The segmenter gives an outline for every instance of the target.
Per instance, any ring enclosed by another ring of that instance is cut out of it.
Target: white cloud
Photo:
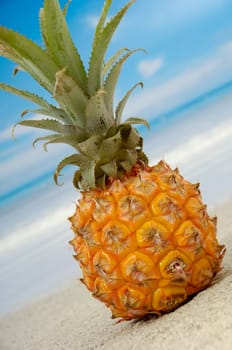
[[[227,119],[225,122],[221,123],[221,125],[213,127],[206,133],[198,134],[188,140],[185,144],[175,148],[174,150],[170,150],[164,157],[169,160],[175,159],[176,164],[182,165],[183,163],[192,164],[192,167],[194,167],[197,159],[198,159],[204,155],[208,154],[216,158],[215,156],[217,151],[222,149],[222,147],[230,147],[230,150],[232,145],[230,141],[232,137],[232,123],[229,124]],[[207,164],[204,165],[207,166]]]
[[[201,21],[203,18],[208,17],[213,13],[223,7],[228,0],[190,0],[186,1],[180,0],[166,0],[164,1],[150,1],[145,7],[143,1],[137,3],[136,10],[136,18],[135,23],[138,23],[138,18],[141,17],[141,10],[145,19],[143,26],[144,28],[147,27],[151,30],[153,28],[158,28],[164,30],[176,30],[177,27],[181,27],[187,23]]]
[[[12,250],[19,247],[19,245],[24,245],[28,243],[31,239],[35,239],[42,235],[46,235],[46,239],[49,239],[49,236],[55,236],[59,230],[65,232],[65,229],[69,226],[68,221],[64,221],[65,213],[67,217],[73,210],[73,204],[66,205],[67,203],[62,207],[55,209],[55,207],[53,212],[46,216],[44,214],[43,220],[37,219],[35,223],[34,221],[27,225],[27,230],[25,230],[25,227],[22,227],[13,234],[7,236],[1,240],[0,255],[7,252],[5,250]]]
[[[152,118],[156,115],[177,107],[218,86],[226,82],[232,78],[232,42],[230,41],[216,51],[215,54],[204,60],[198,61],[191,67],[170,78],[159,85],[160,86],[154,85],[148,88],[145,87],[139,94],[132,97],[129,101],[125,111],[125,115],[139,115],[148,118]]]
[[[99,16],[97,15],[91,14],[93,15],[89,15],[85,17],[85,21],[89,27],[93,28],[94,29],[95,29],[99,19]]]
[[[13,138],[12,132],[13,130],[12,126],[9,127],[4,129],[1,133],[0,142],[5,142],[9,140],[12,140]],[[17,131],[14,132],[15,136],[16,137],[20,137],[31,134],[33,132],[29,129],[31,128],[24,127],[19,128],[21,127],[17,128]],[[32,119],[31,117],[30,119]]]
[[[161,58],[155,58],[153,59],[147,59],[141,60],[138,64],[138,68],[137,66],[139,73],[140,73],[146,78],[150,77],[160,70],[160,69],[163,65],[163,59]]]
[[[4,184],[4,189],[2,189],[1,194],[3,195],[27,183],[32,180],[37,178],[50,171],[55,169],[60,160],[64,158],[69,154],[73,154],[72,148],[61,144],[55,145],[49,147],[48,152],[44,152],[43,148],[38,145],[38,147],[32,148],[32,146],[26,143],[23,149],[22,144],[20,141],[18,145],[22,152],[20,154],[15,146],[13,148],[14,152],[5,151],[8,152],[8,157],[4,157],[1,163],[2,166],[0,174],[0,182]],[[4,152],[2,152],[3,156],[4,156]]]
[[[1,132],[0,137],[0,143],[3,142],[5,142],[13,139],[13,130],[14,132],[14,136],[16,139],[19,138],[29,135],[35,135],[35,137],[38,137],[38,129],[36,130],[35,128],[23,126],[16,126],[16,128],[14,130],[12,124],[11,126],[6,128]],[[36,114],[35,114],[28,119],[32,120],[36,120],[43,119],[46,117],[44,115]],[[52,119],[50,116],[49,119]],[[19,120],[18,120],[19,122],[21,121]]]

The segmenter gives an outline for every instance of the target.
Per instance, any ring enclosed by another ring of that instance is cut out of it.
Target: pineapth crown
[[[106,19],[112,0],[105,1],[94,35],[88,69],[86,70],[69,32],[66,20],[66,14],[70,0],[62,11],[58,0],[45,0],[44,7],[40,11],[40,24],[44,47],[39,46],[24,36],[4,27],[0,26],[0,55],[12,60],[18,65],[14,70],[14,74],[22,70],[30,74],[42,87],[48,91],[57,102],[57,105],[53,105],[38,95],[0,82],[0,88],[20,96],[38,105],[37,109],[23,111],[21,115],[32,113],[46,116],[51,118],[36,120],[23,120],[16,124],[49,130],[52,134],[37,138],[34,142],[43,141],[45,150],[48,144],[55,143],[67,143],[75,149],[75,153],[60,162],[54,174],[54,178],[57,184],[59,173],[65,166],[70,164],[78,167],[73,180],[75,187],[85,190],[92,188],[105,186],[107,179],[121,177],[126,172],[130,172],[133,166],[140,161],[147,163],[147,159],[142,150],[143,140],[132,124],[144,124],[148,126],[147,122],[140,118],[130,118],[122,123],[121,119],[124,108],[131,94],[136,87],[143,86],[141,82],[134,85],[120,101],[115,109],[113,105],[116,86],[124,63],[131,55],[141,49],[131,50],[124,48],[119,50],[105,62],[106,52],[115,31],[124,15],[135,0],[130,1],[115,15],[106,23]]]

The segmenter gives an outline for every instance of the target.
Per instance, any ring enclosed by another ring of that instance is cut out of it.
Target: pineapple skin
[[[111,309],[113,319],[119,317],[126,320],[138,319],[150,314],[160,314],[172,311],[182,304],[187,301],[188,297],[209,286],[217,273],[221,268],[221,264],[225,251],[225,246],[219,244],[216,237],[216,218],[210,218],[202,201],[199,189],[199,184],[194,185],[185,180],[177,170],[173,170],[162,160],[153,167],[136,166],[132,172],[123,179],[113,179],[104,190],[92,190],[83,192],[73,216],[69,218],[74,232],[74,239],[70,242],[74,249],[75,253],[74,257],[79,263],[83,273],[82,281],[95,297],[103,302]]]

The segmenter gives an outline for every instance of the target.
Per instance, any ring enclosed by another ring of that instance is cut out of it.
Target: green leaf
[[[67,157],[62,160],[58,165],[54,173],[54,180],[57,185],[58,185],[58,178],[60,175],[61,170],[68,165],[80,166],[81,164],[85,164],[87,160],[88,161],[86,157],[82,155],[78,154],[74,154],[72,155]]]
[[[105,139],[101,144],[99,151],[101,161],[103,161],[105,162],[115,158],[121,147],[122,143],[122,138],[120,132],[117,133],[117,134],[112,137]]]
[[[54,174],[54,180],[57,185],[58,183],[58,175],[59,177],[61,171],[65,166],[70,165],[79,166],[80,168],[77,174],[75,172],[74,180],[78,179],[80,185],[83,190],[87,190],[95,187],[95,172],[96,162],[93,160],[88,160],[88,158],[82,155],[78,154],[74,154],[68,157],[67,157],[61,161],[58,165]]]
[[[99,149],[102,141],[102,137],[99,135],[93,135],[93,136],[82,142],[78,143],[79,144],[75,147],[79,150],[79,152],[91,159],[98,160],[99,158]]]
[[[104,81],[104,78],[112,68],[121,55],[126,51],[129,52],[130,50],[126,48],[121,48],[123,49],[119,49],[112,57],[111,56],[108,60],[104,65],[103,69],[102,70],[102,81]]]
[[[110,7],[112,3],[112,0],[105,0],[105,2],[103,6],[99,20],[95,31],[93,43],[93,46],[96,46],[98,42],[98,36],[99,36],[101,32],[104,27],[107,15],[109,11]]]
[[[80,187],[80,183],[82,175],[81,176],[81,172],[82,171],[78,170],[74,173],[73,179],[73,183],[74,187],[78,189],[79,191]]]
[[[74,124],[79,125],[77,126],[85,128],[85,112],[87,104],[89,100],[85,95],[83,91],[70,76],[66,73],[66,69],[62,69],[56,73],[56,82],[54,92],[54,96],[60,105],[72,119]]]
[[[13,76],[15,76],[19,73],[17,72],[23,71],[21,72],[25,72],[26,71],[19,66],[18,66],[14,68],[13,72]]]
[[[119,156],[121,160],[120,161],[121,166],[123,167],[126,172],[130,172],[131,168],[136,164],[137,160],[137,154],[136,150],[131,150],[125,149],[120,152]]]
[[[67,13],[69,6],[70,5],[72,0],[68,0],[64,7],[63,12],[64,16],[68,15],[67,14]]]
[[[39,96],[33,93],[16,88],[9,85],[8,84],[0,83],[0,89],[12,93],[32,102],[42,107],[44,107],[40,110],[32,110],[24,111],[23,110],[22,115],[26,114],[28,112],[32,112],[36,113],[36,112],[49,116],[51,116],[59,120],[63,121],[67,122],[66,123],[71,121],[70,117],[66,113],[66,112],[59,108],[47,102],[46,100]]]
[[[113,160],[103,165],[101,165],[101,168],[104,172],[105,173],[110,177],[111,177],[115,178],[117,175],[117,167],[116,160]]]
[[[46,30],[44,16],[44,9],[42,8],[40,8],[39,14],[39,18],[40,30],[42,37],[45,47],[46,49],[48,42],[47,36],[46,34]]]
[[[37,142],[44,141],[49,141],[44,143],[44,148],[46,152],[47,150],[47,145],[53,143],[61,143],[68,144],[76,149],[77,149],[77,145],[81,140],[81,138],[77,135],[71,135],[65,136],[58,134],[51,134],[53,135],[49,135],[42,137],[36,138],[33,142],[33,148]]]
[[[148,130],[150,130],[150,126],[147,120],[146,120],[142,118],[133,117],[126,119],[124,123],[127,124],[133,125],[134,124],[142,124],[146,126]]]
[[[58,0],[45,0],[44,6],[44,10],[42,13],[42,28],[44,35],[46,39],[45,43],[49,52],[51,56],[58,66],[62,69],[66,67],[68,75],[72,78],[83,91],[86,92],[87,84],[87,79],[85,69],[79,53],[72,40],[66,21],[65,16],[59,4]]]
[[[65,122],[67,121],[67,117],[64,117],[64,116],[61,109],[61,113],[59,113],[59,109],[52,111],[54,110],[48,109],[27,109],[21,112],[21,117],[24,117],[26,114],[31,113],[39,115],[42,115],[55,118],[56,119],[62,121],[60,122]]]
[[[143,89],[143,83],[141,82],[137,83],[125,94],[125,95],[118,104],[117,108],[116,109],[115,116],[115,120],[116,124],[120,124],[121,122],[122,114],[126,104],[133,91],[139,86],[141,86]]]
[[[119,128],[121,136],[122,141],[125,143],[127,142],[129,138],[132,131],[132,126],[128,124],[121,124]]]
[[[129,8],[136,0],[132,0],[128,3],[104,26],[104,24],[109,7],[112,1],[106,1],[100,19],[98,23],[94,38],[92,47],[92,51],[89,64],[88,77],[88,92],[91,97],[94,93],[100,89],[101,85],[101,79],[103,63],[105,54],[113,35],[119,24],[126,12]]]
[[[122,135],[122,138],[124,142],[124,147],[127,149],[133,150],[140,146],[141,138],[139,134],[136,129],[131,127],[130,132],[129,134],[129,128],[128,130],[124,129],[124,128],[120,130]],[[127,124],[123,124],[123,126],[125,125]],[[129,126],[128,123],[127,125]]]
[[[90,160],[92,161],[89,161],[82,166],[81,167],[81,171],[82,175],[80,183],[83,190],[87,190],[93,188],[95,188],[96,181],[95,178],[95,171],[96,163],[94,160]]]
[[[113,101],[115,93],[116,86],[121,72],[122,67],[126,60],[133,54],[138,51],[140,51],[143,49],[137,49],[130,51],[127,53],[115,64],[110,72],[107,77],[104,83],[104,88],[106,92],[105,96],[105,101],[106,107],[113,116],[114,111],[113,110]]]
[[[32,41],[28,39],[23,35],[22,35],[0,25],[0,55],[9,59],[13,61],[19,65],[22,69],[26,71],[42,86],[50,92],[52,92],[54,87],[55,79],[55,74],[58,69],[58,67],[49,55],[39,46]]]
[[[107,131],[110,127],[114,125],[114,120],[112,115],[110,115],[105,105],[104,97],[105,91],[103,90],[99,90],[95,95],[91,97],[88,103],[85,114],[86,127],[90,132],[90,134],[97,133],[103,133]]]
[[[120,162],[120,164],[127,173],[130,173],[131,170],[133,165],[129,160],[125,160],[125,161]]]
[[[77,145],[79,141],[78,137],[76,135],[66,136],[58,135],[55,137],[54,135],[48,140],[49,141],[44,143],[44,147],[45,151],[47,151],[47,147],[49,144],[62,143],[67,144],[71,146],[76,149],[77,149]]]
[[[36,144],[37,143],[41,141],[45,141],[49,140],[53,138],[55,138],[61,135],[59,134],[51,134],[53,135],[42,136],[44,137],[39,137],[34,140],[32,144],[34,148]]]
[[[46,108],[49,106],[48,102],[41,97],[37,95],[27,91],[19,89],[4,83],[0,83],[0,89],[14,94],[24,98],[41,106]]]
[[[14,136],[14,130],[17,125],[27,126],[37,128],[54,131],[59,133],[63,135],[65,134],[68,135],[75,135],[76,130],[73,126],[69,125],[65,125],[56,120],[44,119],[40,119],[42,120],[24,120],[16,123],[14,127],[13,128],[12,133]]]

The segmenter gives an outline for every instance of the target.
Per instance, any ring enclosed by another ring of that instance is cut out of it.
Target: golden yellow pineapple
[[[202,202],[198,186],[185,181],[177,170],[173,170],[163,161],[152,168],[140,163],[121,179],[109,179],[105,189],[94,189],[83,192],[75,213],[70,219],[75,236],[71,242],[76,253],[75,257],[79,262],[83,272],[83,282],[94,296],[106,303],[110,307],[113,317],[121,317],[125,319],[139,318],[151,313],[157,314],[171,310],[187,300],[188,296],[196,293],[209,285],[215,275],[219,270],[225,247],[219,245],[216,238],[216,218],[210,218]]]
[[[129,56],[139,50],[120,49],[105,63],[104,58],[113,34],[125,13],[134,1],[128,3],[106,23],[106,19],[112,0],[106,0],[95,32],[88,70],[84,66],[67,28],[65,17],[68,6],[61,10],[58,0],[45,0],[44,7],[40,12],[41,31],[44,41],[44,49],[22,35],[0,26],[0,54],[17,63],[16,73],[20,70],[26,71],[56,99],[58,105],[52,105],[37,95],[0,82],[0,88],[19,95],[37,104],[39,108],[32,111],[24,111],[22,115],[31,112],[37,113],[50,117],[50,119],[24,120],[17,124],[50,130],[53,134],[38,138],[34,142],[45,141],[44,148],[50,143],[67,143],[75,149],[75,153],[60,162],[54,176],[56,183],[61,170],[68,164],[78,167],[73,180],[74,186],[80,190],[81,196],[74,214],[70,219],[75,236],[71,242],[83,273],[82,281],[95,297],[101,300],[111,309],[113,317],[120,317],[127,320],[144,317],[149,314],[159,314],[173,310],[187,300],[189,296],[209,286],[219,269],[226,248],[218,243],[216,236],[216,218],[210,218],[202,201],[198,185],[191,184],[180,175],[177,169],[173,170],[163,161],[154,166],[149,166],[148,160],[143,151],[143,140],[132,124],[148,124],[145,120],[138,118],[130,118],[122,123],[121,118],[127,101],[134,89],[143,83],[136,84],[125,94],[114,111],[113,102],[115,89],[123,64]]]

